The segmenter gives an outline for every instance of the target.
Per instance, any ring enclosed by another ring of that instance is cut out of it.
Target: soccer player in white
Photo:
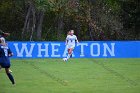
[[[76,35],[74,35],[74,30],[70,30],[69,33],[66,38],[66,45],[68,49],[68,53],[67,58],[66,58],[62,60],[67,61],[70,57],[71,56],[73,51],[75,47],[75,43],[79,43],[79,42]]]

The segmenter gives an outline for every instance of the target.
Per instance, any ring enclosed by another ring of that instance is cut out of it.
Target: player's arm
[[[1,30],[0,31],[0,35],[4,36],[5,37],[10,35],[10,33],[6,33]]]
[[[66,38],[65,45],[69,44],[68,43],[68,35]]]
[[[8,55],[9,57],[13,56],[13,54],[11,50],[9,48],[8,51]]]
[[[76,42],[79,43],[78,38],[77,40],[77,35],[76,37]]]

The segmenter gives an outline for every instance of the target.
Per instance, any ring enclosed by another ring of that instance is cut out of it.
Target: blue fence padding
[[[76,45],[76,46],[73,53],[73,57],[76,58],[140,58],[140,41],[83,41]],[[8,45],[14,54],[13,58],[61,58],[66,57],[67,53],[67,49],[65,45],[65,42],[8,42]]]

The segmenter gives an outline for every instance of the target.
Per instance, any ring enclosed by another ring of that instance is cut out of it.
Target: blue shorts
[[[10,68],[10,64],[11,66],[9,58],[0,58],[0,66],[3,68]]]

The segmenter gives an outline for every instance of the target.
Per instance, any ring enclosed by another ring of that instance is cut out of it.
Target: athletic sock
[[[70,58],[72,58],[73,50],[70,56]]]
[[[7,73],[8,78],[9,78],[13,85],[14,83],[15,85],[15,82],[13,76],[12,77],[11,73]]]
[[[71,53],[70,58],[72,58],[72,54]]]
[[[70,58],[71,54],[68,54],[67,59],[68,60]]]

